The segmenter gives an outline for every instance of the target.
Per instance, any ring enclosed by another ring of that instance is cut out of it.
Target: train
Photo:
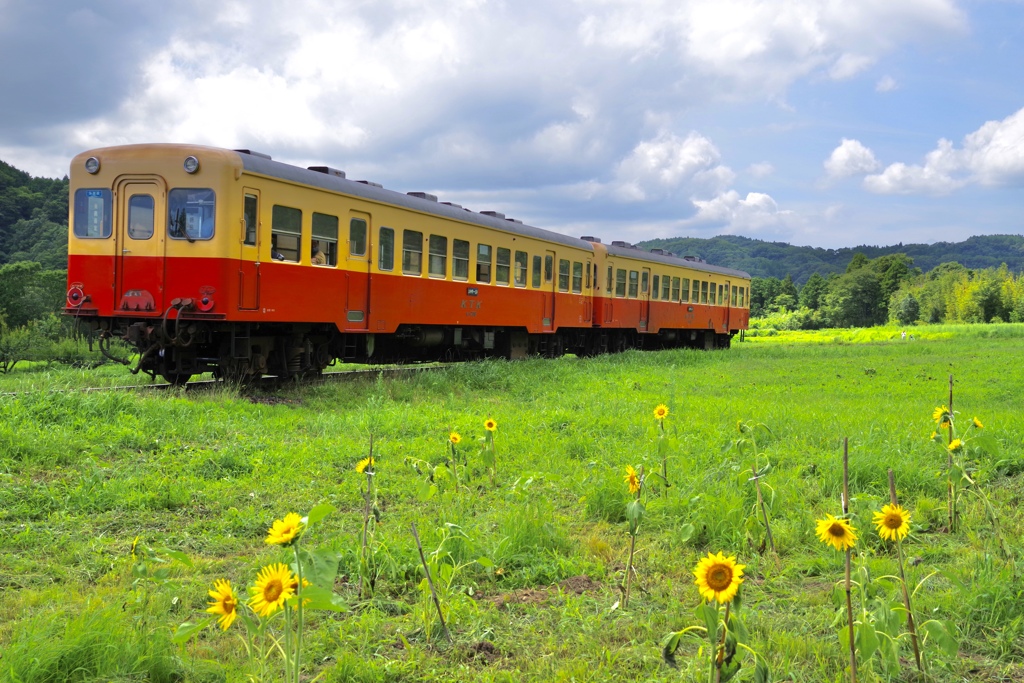
[[[178,144],[135,144],[89,150],[74,157],[70,171],[68,288],[65,309],[109,357],[128,363],[129,352],[110,342],[119,339],[129,346],[132,369],[178,385],[201,373],[241,380],[268,375],[287,378],[315,376],[337,361],[374,364],[501,357],[593,355],[635,348],[728,348],[733,336],[748,327],[751,276],[744,272],[617,241],[607,244],[594,237],[573,237],[531,226],[495,211],[473,211],[425,192],[398,192],[327,166],[301,167],[279,162],[260,152]]]

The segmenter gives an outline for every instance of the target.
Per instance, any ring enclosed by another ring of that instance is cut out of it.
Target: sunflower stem
[[[725,613],[723,623],[722,635],[718,645],[716,647],[713,658],[714,670],[714,683],[720,683],[721,677],[721,669],[724,662],[725,647],[725,643],[728,631],[728,624],[730,613],[731,602],[727,602],[725,608]]]
[[[411,528],[416,543],[428,583],[429,589],[444,632],[449,642],[452,644],[453,640],[445,621],[433,582],[429,567],[425,558],[415,523],[411,523]]]
[[[953,426],[953,386],[954,382],[952,373],[949,376],[949,396],[948,407],[949,411],[947,420],[948,428],[947,453],[947,480],[948,506],[948,527],[950,533],[954,533],[957,529],[957,515],[955,495],[955,486],[952,478],[953,454],[949,447],[954,437]]]
[[[847,608],[850,657],[850,669],[851,683],[857,683],[857,672],[856,649],[854,630],[854,619],[851,590],[851,550],[848,546],[845,550],[845,595]],[[844,437],[843,450],[843,493],[842,506],[844,518],[848,516],[849,510],[849,472],[848,437]]]
[[[770,526],[765,504],[763,498],[758,475],[756,464],[751,465],[755,485],[758,503],[761,511],[766,530],[767,539],[772,552],[777,554]]]
[[[625,591],[623,601],[623,609],[627,609],[629,600],[632,572],[633,561],[635,548],[635,542],[636,538],[635,534],[631,534],[629,555],[626,570],[626,576]]]
[[[919,671],[923,672],[920,650],[911,604],[911,600],[907,585],[900,535],[897,532],[896,537],[898,561],[903,599],[907,612],[907,624],[911,639],[916,665]],[[890,497],[890,501],[893,506],[898,506],[898,502],[893,471],[890,467],[888,471],[888,478]]]

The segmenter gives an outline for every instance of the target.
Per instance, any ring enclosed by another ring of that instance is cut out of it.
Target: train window
[[[695,279],[693,282],[691,301],[693,303],[699,303],[700,281]]]
[[[641,293],[646,294],[648,293],[649,284],[649,280],[650,272],[645,270],[641,275]]]
[[[652,290],[652,294],[654,299],[658,299],[660,290],[660,275],[656,274],[653,277]]]
[[[350,218],[349,252],[351,256],[365,256],[367,245],[367,223],[365,219],[359,218]],[[422,253],[422,244],[420,250]]]
[[[668,275],[664,275],[662,279],[662,300],[672,300],[670,297],[670,289],[671,279]]]
[[[731,286],[731,305],[735,307],[737,304],[737,286]]]
[[[496,283],[501,284],[508,285],[510,281],[511,259],[511,250],[506,248],[497,248],[496,269]]]
[[[631,270],[629,273],[629,298],[637,298],[638,294],[638,287],[639,275],[638,271]]]
[[[546,283],[552,282],[553,278],[553,257],[554,256],[550,255],[545,256],[544,281]]]
[[[690,282],[689,278],[683,278],[681,286],[681,297],[680,301],[684,303],[689,302],[689,294]]]
[[[566,292],[569,290],[570,261],[566,259],[559,259],[558,286],[559,291]]]
[[[573,262],[572,267],[572,291],[575,293],[582,293],[583,279],[583,264],[580,262]]]
[[[540,256],[534,256],[532,262],[532,279],[531,286],[534,288],[539,288],[541,284],[542,260]]]
[[[742,286],[739,291],[739,306],[744,308],[745,304],[745,298],[746,288]]]
[[[626,293],[626,271],[623,269],[616,269],[615,297],[625,297]]]
[[[128,235],[131,239],[142,240],[151,238],[154,233],[154,200],[152,196],[147,194],[133,195],[129,198],[128,214]]]
[[[381,227],[379,233],[379,248],[378,269],[382,271],[394,271],[394,256],[395,234],[393,229],[388,227]]]
[[[108,238],[111,234],[111,191],[107,189],[78,189],[75,193],[74,208],[75,212],[74,225],[74,233],[76,237],[85,238]]]
[[[429,261],[428,268],[430,276],[444,278],[447,274],[447,237],[435,235],[431,235],[429,239]]]
[[[333,266],[337,264],[337,250],[339,220],[337,216],[313,212],[312,217],[312,229],[313,241],[318,243],[319,249],[326,259],[325,263],[319,264]]]
[[[245,194],[243,208],[244,232],[243,240],[244,244],[252,246],[256,244],[256,240],[258,223],[258,196],[250,194]]]
[[[211,189],[179,189],[171,189],[168,195],[168,235],[174,239],[185,239],[189,241],[212,239],[214,233],[215,221],[215,192]]]
[[[680,277],[673,277],[671,281],[671,301],[679,301],[681,296],[680,289]]]
[[[491,279],[492,255],[492,246],[479,243],[478,248],[476,271],[476,283],[490,283]]]
[[[613,285],[613,269],[611,265],[607,268],[606,291],[609,294],[611,294]]]
[[[718,305],[726,305],[724,292],[725,290],[725,286],[719,284],[718,289]]]
[[[700,303],[704,304],[708,304],[708,291],[709,281],[701,281],[701,299]]]
[[[514,282],[516,286],[525,287],[527,283],[528,253],[521,251],[515,251],[515,265]]]
[[[422,272],[423,233],[418,231],[403,230],[403,243],[402,266],[403,274],[419,276]]]
[[[272,251],[280,255],[274,260],[285,260],[295,262],[299,262],[301,237],[302,213],[299,209],[274,204],[272,208]]]
[[[453,270],[452,275],[453,279],[465,281],[469,279],[469,270],[470,242],[463,240],[455,239],[453,242]]]

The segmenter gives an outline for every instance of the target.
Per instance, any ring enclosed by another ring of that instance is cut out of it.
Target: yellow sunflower
[[[359,461],[354,469],[359,473],[365,473],[368,469],[372,472],[375,465],[375,459],[372,457],[368,457]]]
[[[972,421],[975,427],[981,430],[984,426],[979,419],[980,418],[974,417]]]
[[[816,521],[816,532],[819,539],[824,543],[831,545],[839,552],[854,547],[857,537],[855,528],[845,519],[838,519],[827,513],[825,519]]]
[[[635,494],[640,491],[641,483],[637,471],[631,466],[627,465],[624,480],[628,485],[629,491],[631,494]]]
[[[290,513],[285,516],[283,520],[275,520],[272,526],[268,531],[268,535],[264,541],[268,544],[289,545],[295,541],[301,533],[304,527],[301,516],[296,513]]]
[[[250,589],[252,595],[248,602],[251,608],[261,617],[267,617],[281,609],[284,604],[294,593],[295,577],[287,566],[282,563],[276,563],[265,567],[259,571],[255,584]]]
[[[949,443],[948,448],[949,452],[959,452],[963,447],[963,443],[960,439],[956,438]]]
[[[693,572],[700,594],[709,601],[716,600],[720,605],[730,602],[734,599],[743,580],[743,569],[745,565],[736,564],[734,556],[726,557],[720,552],[716,555],[709,552],[706,558],[701,559]]]
[[[211,614],[220,615],[217,621],[222,630],[227,630],[237,617],[237,609],[238,599],[229,581],[225,579],[215,581],[214,588],[207,593],[213,599],[205,611]]]
[[[659,420],[665,419],[669,413],[669,410],[667,406],[663,404],[659,404],[654,410],[654,417]]]
[[[901,506],[890,504],[883,506],[882,511],[873,513],[873,521],[881,538],[892,541],[901,540],[906,537],[909,532],[910,513]]]
[[[458,433],[454,431],[449,434],[449,441],[453,444],[457,444],[461,442],[461,437]]]
[[[950,416],[948,407],[944,405],[935,408],[933,412],[933,420],[941,425],[949,420]]]
[[[492,432],[496,430],[497,424],[495,420],[489,418],[484,421],[484,428],[488,431]]]

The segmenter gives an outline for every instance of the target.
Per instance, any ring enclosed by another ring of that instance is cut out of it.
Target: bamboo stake
[[[948,503],[948,522],[949,532],[952,533],[956,531],[957,523],[956,524],[957,514],[953,483],[951,477],[951,472],[953,464],[953,458],[952,451],[947,449],[947,481]],[[949,374],[949,397],[948,406],[949,410],[947,447],[953,440],[953,375]]]
[[[850,667],[851,683],[856,683],[857,679],[856,671],[857,669],[853,611],[852,604],[851,579],[851,549],[847,548],[845,552],[845,593],[848,616],[850,659]],[[843,485],[842,506],[844,518],[848,517],[849,507],[849,492],[848,437],[844,437],[843,450]]]
[[[900,539],[897,537],[898,562],[904,603],[907,611],[907,624],[910,635],[916,664],[919,671],[923,671],[918,639],[911,604],[911,600],[906,581],[903,556]],[[890,494],[890,501],[893,506],[898,505],[893,471],[890,467],[888,471],[888,478]]]
[[[429,568],[425,558],[420,540],[417,531],[415,523],[411,523],[411,527],[412,533],[416,542],[431,594],[434,603],[445,634],[451,644],[453,640],[445,622]]]
[[[753,478],[756,490],[758,503],[762,514],[770,547],[772,552],[777,554],[765,506],[759,481],[760,478],[756,469],[756,465],[752,464],[751,468],[753,473]]]

